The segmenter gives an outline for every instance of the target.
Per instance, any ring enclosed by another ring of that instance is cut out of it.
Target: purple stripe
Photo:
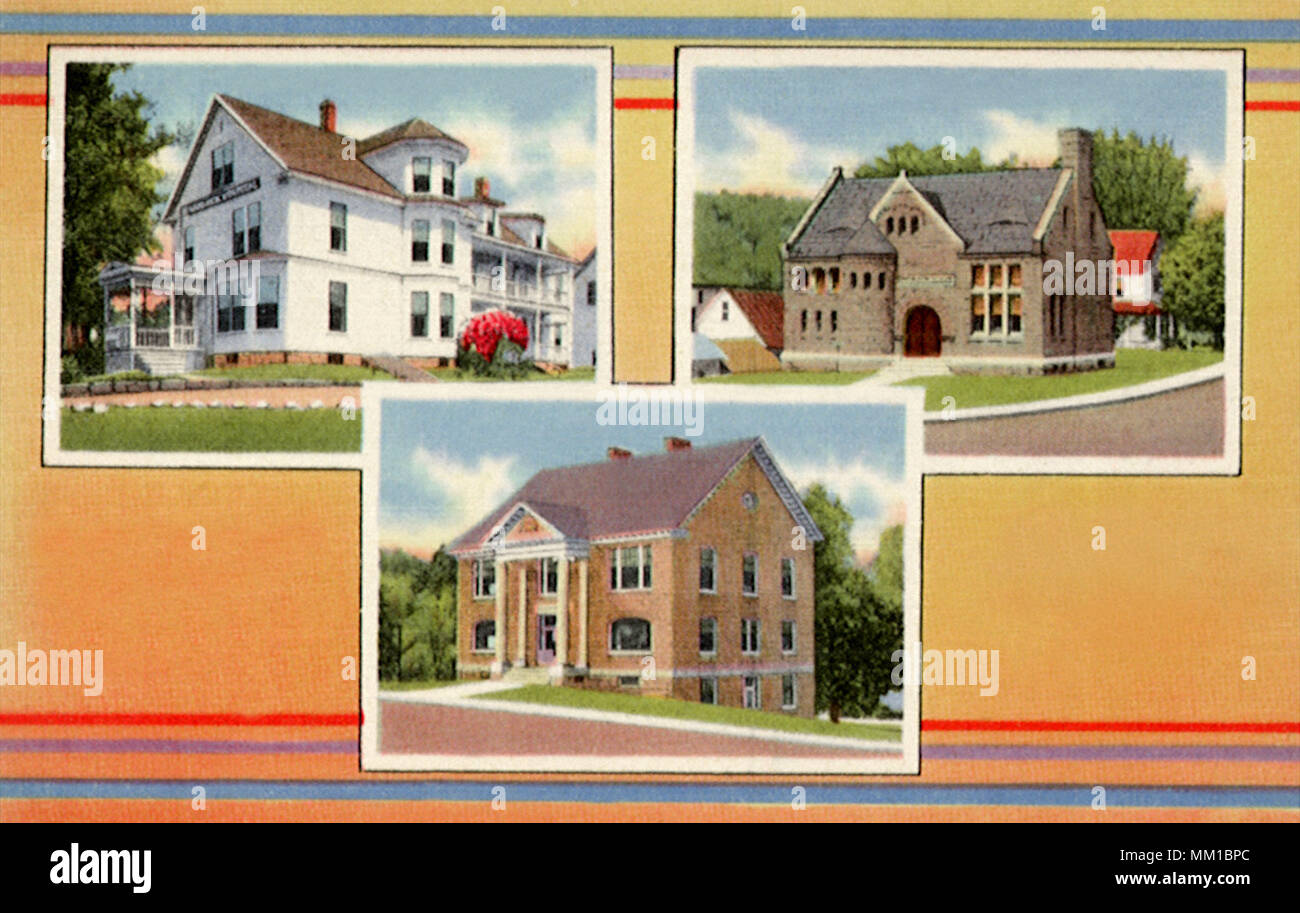
[[[8,752],[39,753],[141,753],[186,754],[357,754],[358,746],[355,740],[339,741],[261,741],[158,739],[2,739],[0,743],[0,754]]]
[[[9,76],[45,76],[47,72],[46,62],[42,61],[0,61],[0,75]]]
[[[675,65],[614,65],[614,78],[619,79],[673,79],[675,74]]]
[[[1191,761],[1300,762],[1300,746],[1256,745],[1098,745],[1094,746],[1072,745],[981,745],[945,744],[941,745],[922,745],[922,760],[1003,760],[1012,761],[1035,760],[1134,761]]]
[[[1300,82],[1300,69],[1260,68],[1246,69],[1246,82],[1279,82],[1283,83]]]

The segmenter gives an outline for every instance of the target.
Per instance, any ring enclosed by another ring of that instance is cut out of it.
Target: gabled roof
[[[964,242],[966,253],[1019,253],[1033,250],[1033,231],[1049,202],[1062,170],[1051,168],[1028,168],[1005,171],[911,177],[906,179]],[[843,179],[834,182],[810,220],[788,246],[790,257],[816,257],[852,254],[891,254],[896,249],[867,216],[895,184],[898,178]]]
[[[783,348],[784,299],[782,293],[729,287],[719,291],[729,295],[742,311],[761,339],[764,345],[770,348]]]
[[[776,467],[760,437],[754,437],[712,446],[542,470],[447,548],[452,553],[474,552],[484,547],[493,533],[522,508],[538,515],[568,538],[586,541],[669,532],[681,528],[706,499],[743,459],[752,454],[814,542],[822,536],[788,481]]]
[[[1144,264],[1153,259],[1154,252],[1159,239],[1159,233],[1154,231],[1136,230],[1112,230],[1108,232],[1114,251],[1114,261],[1139,261],[1138,274],[1145,272]]]
[[[533,250],[537,249],[531,244],[527,242],[502,222],[499,226],[500,232],[500,239],[513,244]],[[569,254],[546,238],[543,242],[545,252],[567,259],[573,259]]]
[[[416,139],[425,139],[444,140],[463,147],[465,144],[424,120],[419,118],[413,118],[385,130],[357,142],[357,152],[362,155],[403,140]]]

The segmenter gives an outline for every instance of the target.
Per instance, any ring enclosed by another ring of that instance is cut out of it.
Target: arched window
[[[889,217],[886,221],[886,234],[892,234],[894,231],[894,221],[893,217]]]
[[[911,218],[910,227],[912,233],[916,233],[918,229],[919,223],[919,217],[914,215]]]
[[[850,288],[856,288],[857,286],[858,274],[855,272],[850,272],[849,275],[850,284]]]
[[[473,649],[477,652],[486,652],[495,649],[495,620],[484,620],[476,623],[474,627],[474,636]]]
[[[651,623],[643,618],[622,618],[614,621],[610,628],[610,652],[640,652],[645,653],[651,651]]]
[[[886,273],[882,271],[878,275],[878,287],[882,290],[886,287]]]
[[[830,313],[830,329],[832,333],[836,333],[838,329],[837,311],[833,309]]]
[[[808,312],[806,309],[801,311],[801,332],[806,334],[808,326]]]

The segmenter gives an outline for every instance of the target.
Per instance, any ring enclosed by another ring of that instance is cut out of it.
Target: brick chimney
[[[670,453],[675,452],[690,451],[692,446],[689,440],[685,438],[673,436],[669,436],[664,438],[665,451]]]
[[[619,447],[612,446],[607,449],[607,459],[616,461],[623,460],[629,460],[632,456],[632,451]]]
[[[490,183],[487,177],[480,176],[475,179],[474,184],[474,195],[477,200],[486,200],[490,199]]]
[[[1062,167],[1073,169],[1078,178],[1079,187],[1086,190],[1090,198],[1092,191],[1092,164],[1093,146],[1091,132],[1080,128],[1065,128],[1058,131],[1058,146]]]
[[[337,108],[335,103],[331,99],[326,99],[321,102],[319,107],[321,128],[332,133],[336,132],[337,114]]]

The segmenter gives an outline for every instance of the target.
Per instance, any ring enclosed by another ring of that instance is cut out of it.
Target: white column
[[[568,581],[570,570],[570,562],[567,556],[561,556],[558,560],[558,568],[556,622],[556,665],[561,674],[564,666],[568,661]]]
[[[502,674],[505,666],[506,646],[506,617],[506,594],[507,586],[506,569],[504,561],[496,560],[495,565],[495,626],[494,645],[495,653],[492,671],[493,676]]]
[[[589,558],[583,558],[578,561],[579,573],[579,603],[578,608],[579,636],[577,666],[584,669],[588,668],[588,626],[589,622],[588,603],[588,596]]]
[[[521,560],[519,572],[518,617],[516,666],[526,666],[527,627],[527,562]]]

